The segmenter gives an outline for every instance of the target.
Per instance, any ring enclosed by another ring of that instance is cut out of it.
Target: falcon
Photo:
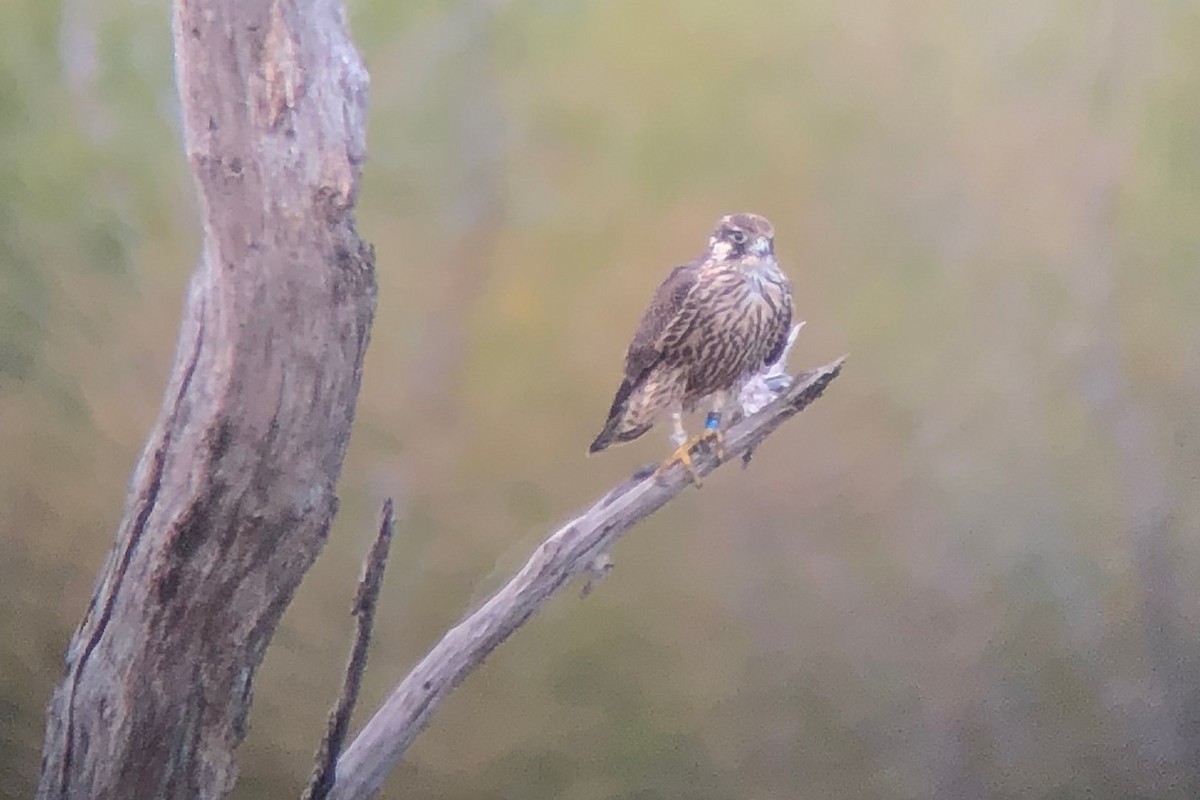
[[[588,449],[594,454],[616,443],[629,442],[647,432],[664,413],[671,413],[676,450],[660,467],[660,471],[681,462],[698,484],[690,456],[695,445],[714,439],[719,457],[723,457],[723,414],[735,407],[739,388],[754,374],[778,361],[786,349],[793,311],[791,283],[781,270],[774,255],[774,229],[767,219],[756,214],[742,213],[722,217],[709,239],[706,252],[689,264],[676,267],[658,288],[639,325],[626,354],[624,375],[603,428]],[[703,433],[689,439],[683,416],[699,407],[708,409]]]

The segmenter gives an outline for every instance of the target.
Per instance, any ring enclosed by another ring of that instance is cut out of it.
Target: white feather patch
[[[764,368],[747,379],[743,384],[739,392],[739,402],[743,415],[748,416],[756,413],[776,399],[789,384],[791,379],[786,370],[788,354],[805,323],[801,321],[793,326],[790,332],[783,352],[780,357],[773,365]]]

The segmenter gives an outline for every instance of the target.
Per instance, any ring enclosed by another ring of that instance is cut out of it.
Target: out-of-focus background
[[[302,785],[348,650],[350,597],[381,499],[394,493],[403,515],[381,605],[360,720],[448,626],[500,584],[552,527],[617,479],[669,450],[661,432],[590,459],[582,455],[607,410],[628,338],[653,288],[671,266],[697,254],[720,213],[752,209],[772,218],[806,328],[791,358],[794,369],[853,354],[827,396],[771,438],[747,471],[728,467],[636,530],[615,549],[616,571],[585,601],[566,591],[455,692],[388,784],[392,798],[1185,798],[1200,794],[1200,20],[1200,4],[1151,0],[820,0],[761,2],[589,0],[352,1],[351,23],[372,73],[370,147],[358,220],[378,254],[380,301],[355,431],[340,487],[343,509],[328,545],[288,612],[259,675],[237,798],[293,797]],[[44,707],[115,531],[128,475],[161,400],[186,279],[198,255],[195,199],[179,146],[167,3],[8,0],[0,17],[0,795],[28,797],[37,777]]]

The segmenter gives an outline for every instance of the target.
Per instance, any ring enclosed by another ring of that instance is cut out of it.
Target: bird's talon
[[[693,462],[692,450],[699,445],[713,441],[714,449],[718,459],[723,460],[725,456],[723,445],[724,435],[722,431],[718,430],[708,429],[684,442],[672,455],[662,462],[657,471],[660,475],[677,463],[682,465],[697,488],[701,488],[702,484]]]
[[[713,432],[714,448],[718,461],[724,461],[726,456],[724,445],[724,431],[718,430]]]
[[[694,447],[702,444],[707,445],[711,442],[713,451],[719,460],[724,460],[725,456],[724,445],[724,433],[722,430],[709,428],[702,433],[696,436],[690,441],[690,445]]]
[[[682,465],[693,483],[699,489],[702,484],[694,466],[690,452],[695,443],[694,439],[683,444],[659,466],[657,472],[661,475],[677,463]]]

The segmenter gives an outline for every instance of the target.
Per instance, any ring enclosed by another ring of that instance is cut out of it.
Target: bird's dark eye
[[[746,234],[742,231],[736,230],[731,233],[730,237],[732,241],[736,244],[744,244],[747,238]]]

